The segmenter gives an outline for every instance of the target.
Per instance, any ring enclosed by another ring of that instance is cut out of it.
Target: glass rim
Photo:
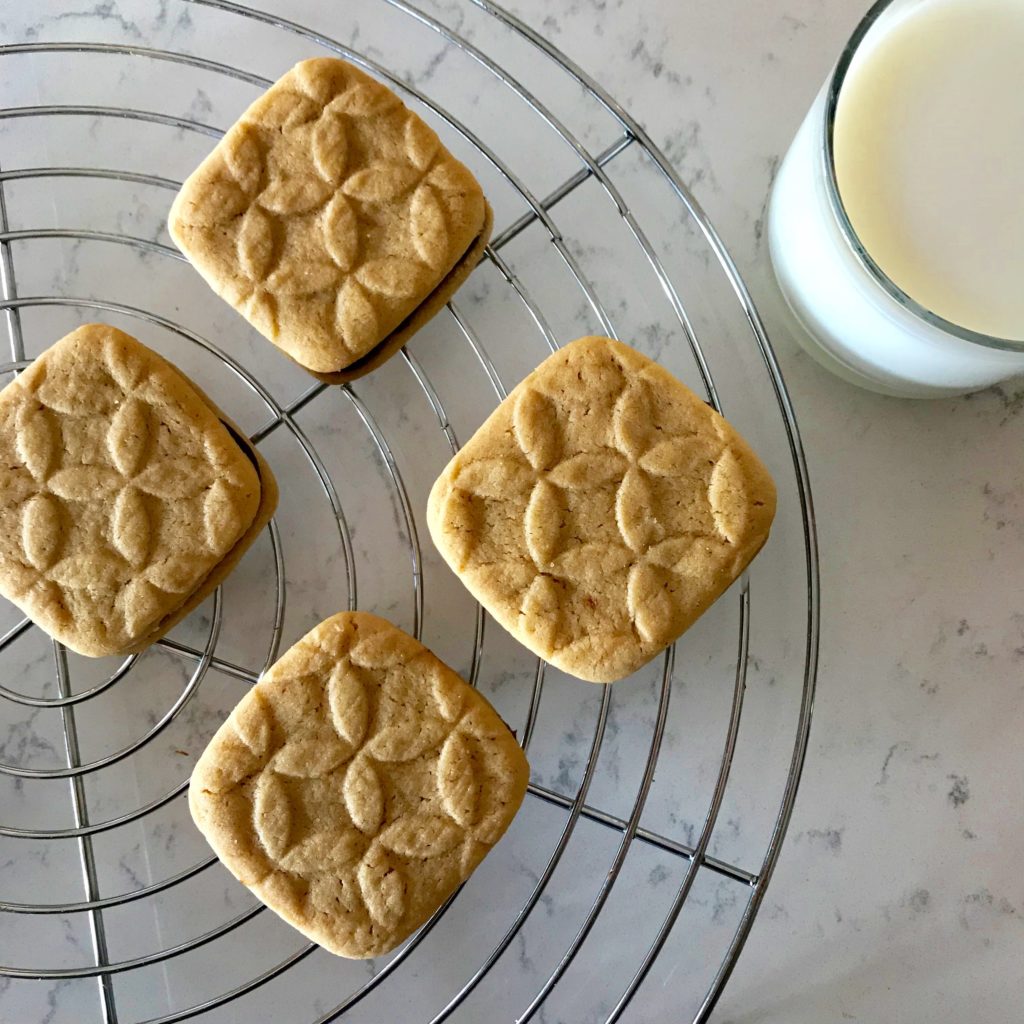
[[[1024,340],[1009,339],[978,332],[946,319],[915,300],[890,278],[869,253],[853,227],[840,195],[835,164],[834,131],[839,95],[852,62],[862,43],[880,17],[897,0],[876,0],[855,28],[841,54],[829,80],[824,109],[824,156],[826,191],[841,232],[854,255],[875,281],[897,302],[920,319],[939,330],[968,342],[990,348],[1019,352],[1024,349]]]

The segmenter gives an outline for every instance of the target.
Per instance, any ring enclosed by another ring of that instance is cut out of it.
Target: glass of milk
[[[979,389],[1024,372],[1024,0],[879,0],[861,22],[799,130],[778,172],[770,203],[768,237],[776,277],[789,306],[806,331],[799,339],[812,356],[850,382],[887,394],[919,397],[955,395]]]

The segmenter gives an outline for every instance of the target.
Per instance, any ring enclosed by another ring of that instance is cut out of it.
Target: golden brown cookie
[[[523,644],[558,668],[588,681],[613,682],[637,670],[681,635],[736,579],[765,542],[775,510],[775,486],[763,465],[730,424],[663,368],[626,345],[602,337],[579,338],[548,358],[509,395],[449,464],[431,490],[427,523],[436,546],[476,599]]]
[[[469,875],[509,826],[525,794],[529,771],[522,749],[488,702],[417,641],[383,619],[364,613],[341,613],[320,624],[293,646],[240,702],[199,759],[190,781],[189,802],[194,820],[226,867],[276,913],[329,951],[355,959],[388,953],[422,924]]]
[[[172,238],[210,285],[264,335],[305,368],[331,383],[354,379],[383,362],[440,309],[481,258],[491,229],[491,211],[474,176],[442,146],[437,135],[390,90],[343,60],[320,58],[299,63],[253,103],[183,186],[172,207],[168,223]]]
[[[138,651],[166,632],[222,580],[272,514],[277,493],[270,468],[224,416],[170,364],[127,334],[104,324],[84,325],[56,343],[0,393],[0,592],[68,648],[91,657]]]

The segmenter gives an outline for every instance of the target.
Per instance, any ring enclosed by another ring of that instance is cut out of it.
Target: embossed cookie
[[[514,738],[488,702],[417,641],[383,619],[364,613],[341,613],[320,624],[290,649],[240,702],[199,759],[190,781],[189,802],[194,820],[226,867],[276,913],[329,951],[352,959],[386,954],[420,926],[471,873],[512,821],[527,788],[528,764]]]
[[[168,223],[172,237],[210,286],[263,334],[303,367],[333,383],[356,378],[384,361],[441,308],[481,258],[491,229],[492,214],[473,175],[442,146],[436,133],[406,107],[393,92],[343,60],[320,58],[299,63],[253,103],[183,186],[172,207]]]
[[[163,634],[209,594],[235,564],[273,512],[278,493],[268,466],[216,407],[167,362],[127,334],[104,324],[81,326],[54,345],[0,392],[0,592],[54,637],[73,650],[92,657],[138,651]]]
[[[551,356],[512,392],[449,464],[431,490],[427,522],[437,548],[480,603],[523,644],[554,665],[589,682],[613,682],[636,670],[674,641],[734,581],[765,542],[775,510],[775,487],[765,468],[733,428],[671,374],[630,347],[605,338],[589,337],[577,340]]]

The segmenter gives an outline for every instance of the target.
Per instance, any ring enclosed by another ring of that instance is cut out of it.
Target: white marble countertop
[[[865,5],[839,0],[698,3],[667,0],[518,3],[517,7],[638,116],[694,189],[737,259],[767,324],[794,399],[810,463],[820,531],[823,599],[822,658],[810,752],[791,830],[763,912],[714,1019],[725,1024],[823,1024],[835,1021],[1019,1021],[1024,947],[1024,883],[1019,869],[1024,779],[1024,384],[1016,381],[967,398],[923,403],[892,400],[856,390],[823,372],[796,347],[770,277],[763,237],[764,201],[779,159]]]
[[[1024,960],[1024,884],[1018,871],[1024,766],[1024,386],[1011,384],[968,398],[928,403],[899,402],[859,391],[824,373],[796,347],[767,265],[763,234],[766,195],[780,157],[858,16],[861,6],[840,0],[719,0],[517,0],[509,5],[600,81],[646,128],[702,202],[739,265],[765,321],[796,406],[817,506],[822,576],[822,647],[816,710],[804,779],[779,866],[744,954],[713,1018],[719,1024],[826,1024],[843,1021],[1019,1021],[1021,964]],[[0,6],[3,42],[119,37],[141,45],[159,32],[191,49],[211,42],[192,35],[191,12],[175,0],[74,4],[44,0],[28,9]],[[64,981],[41,989],[0,978],[0,1018],[20,1024],[77,1020],[77,989]],[[33,719],[0,726],[3,757],[42,764],[61,744]],[[310,613],[336,610],[318,588],[330,566],[291,560],[289,581]],[[239,693],[213,681],[211,708],[193,714],[180,747],[201,742]],[[585,729],[567,729],[556,769],[541,779],[554,789],[577,780]],[[244,98],[241,89],[222,97],[199,89],[182,115],[217,124]],[[634,1020],[678,1020],[669,972],[661,972]],[[168,866],[180,870],[201,854],[186,823],[160,834]],[[74,877],[77,867],[39,847],[34,896],[0,892],[2,899],[33,898],[55,878]],[[0,916],[0,943],[9,962],[18,944],[46,949],[39,917],[13,931]],[[130,850],[101,882],[113,892],[146,882],[151,865],[135,863]],[[159,223],[142,207],[116,216],[117,230],[157,237]],[[360,584],[363,605],[389,608],[388,580],[365,573]],[[336,418],[311,426],[314,442],[326,450],[353,411],[339,406]],[[543,948],[516,943],[520,973],[547,975]],[[210,890],[209,906],[238,912],[248,906],[231,886]],[[0,794],[0,809],[35,820],[19,785]],[[89,961],[86,933],[67,928],[67,962]],[[87,260],[79,267],[76,247],[63,273],[92,287]],[[578,1024],[565,1004],[536,1018],[550,1024]],[[36,211],[44,224],[60,224],[60,199]],[[17,102],[42,102],[49,87],[41,78]],[[513,868],[536,882],[536,872],[510,845]],[[354,521],[361,524],[375,499],[356,494]],[[211,301],[208,316],[230,332],[232,319]],[[270,950],[294,950],[294,936],[285,928]],[[618,730],[628,737],[630,722],[615,722],[610,746],[619,757]],[[666,876],[656,864],[643,884],[654,890]],[[302,375],[284,369],[282,389],[299,387]],[[270,50],[251,54],[253,67],[274,64]],[[356,560],[374,544],[356,531]],[[723,906],[715,895],[705,902],[716,924]],[[165,698],[181,680],[151,682]],[[409,1005],[396,1004],[389,1019],[409,1019]],[[468,1003],[462,1020],[480,1019],[480,1004]],[[5,107],[20,86],[7,79]],[[3,846],[0,876],[14,855]],[[303,622],[287,621],[289,643]],[[169,757],[184,753],[168,740]],[[413,73],[426,81],[434,68]]]

